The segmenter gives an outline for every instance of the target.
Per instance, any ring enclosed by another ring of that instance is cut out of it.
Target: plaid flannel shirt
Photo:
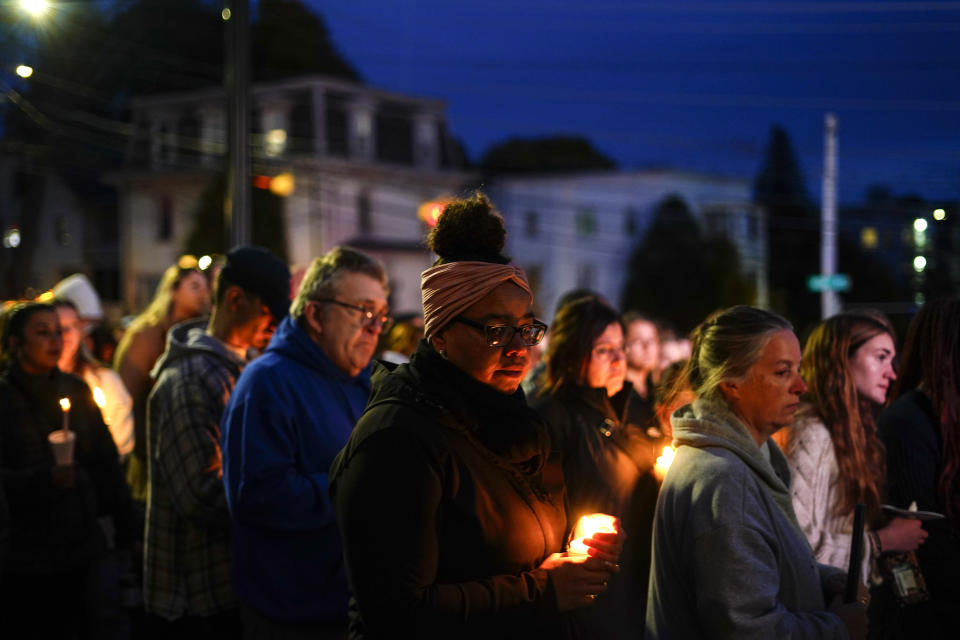
[[[209,616],[238,606],[233,586],[230,529],[231,522],[224,491],[219,442],[221,416],[244,363],[223,344],[200,329],[180,326],[172,329],[167,351],[153,372],[157,380],[148,402],[148,470],[150,481],[148,493],[144,551],[144,603],[147,611],[173,621],[185,615]]]

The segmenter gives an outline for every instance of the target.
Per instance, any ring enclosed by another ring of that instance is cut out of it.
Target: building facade
[[[751,186],[748,180],[669,170],[572,174],[544,177],[522,177],[498,179],[490,188],[490,196],[504,215],[508,231],[508,251],[526,270],[534,288],[538,311],[543,318],[550,319],[558,299],[564,292],[577,287],[587,287],[599,292],[616,305],[620,303],[631,254],[643,237],[659,204],[669,197],[676,196],[683,200],[705,233],[726,235],[738,249],[742,273],[755,284],[756,299],[748,302],[761,306],[767,306],[766,220],[763,210],[751,202]]]
[[[421,203],[457,192],[468,178],[447,131],[443,103],[379,90],[357,83],[320,76],[304,77],[255,85],[251,90],[251,161],[254,180],[273,185],[284,181],[282,214],[288,260],[294,271],[305,269],[313,259],[339,244],[348,244],[382,259],[392,279],[391,305],[398,313],[420,310],[419,273],[431,263],[430,252],[422,246],[426,225],[417,215]],[[140,309],[148,301],[164,269],[177,260],[197,222],[195,213],[199,199],[225,167],[226,141],[225,97],[222,89],[136,98],[132,111],[134,133],[128,152],[127,169],[113,178],[120,194],[122,292],[128,310]]]

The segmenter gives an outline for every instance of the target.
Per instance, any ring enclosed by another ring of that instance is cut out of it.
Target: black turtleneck
[[[560,619],[547,572],[537,568],[548,555],[562,549],[565,521],[560,474],[550,481],[545,463],[548,442],[537,416],[527,405],[522,392],[506,395],[478,382],[423,343],[407,365],[375,374],[370,404],[332,468],[330,489],[342,535],[349,580],[360,613],[352,618],[351,637],[503,637],[531,637],[555,631]]]

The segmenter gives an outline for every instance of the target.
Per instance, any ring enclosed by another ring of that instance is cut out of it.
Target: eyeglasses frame
[[[379,325],[381,332],[388,332],[393,325],[394,320],[388,313],[384,313],[377,319],[375,313],[366,307],[345,302],[332,298],[321,298],[311,300],[312,302],[337,304],[335,305],[361,312],[361,326],[365,328],[372,328],[376,326],[379,319]]]
[[[529,347],[535,346],[541,342],[546,333],[548,327],[545,323],[535,320],[531,323],[520,327],[511,325],[504,323],[497,323],[489,325],[472,320],[461,315],[457,315],[452,319],[475,329],[483,333],[488,346],[492,348],[506,348],[513,340],[513,338],[519,333],[524,346]],[[487,332],[488,328],[494,328],[497,327],[505,327],[511,329],[514,333],[501,345],[491,344],[491,339]],[[535,342],[531,343],[527,343],[523,338],[523,330],[528,327],[542,327],[542,332],[539,339]]]

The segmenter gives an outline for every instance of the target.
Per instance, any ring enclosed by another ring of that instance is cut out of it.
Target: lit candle
[[[654,470],[656,477],[661,480],[664,478],[673,461],[675,454],[675,449],[671,446],[668,445],[663,448],[661,455],[656,460]]]
[[[93,387],[93,397],[98,407],[102,409],[105,408],[106,400],[105,395],[103,391],[100,387]]]
[[[589,547],[585,544],[585,540],[592,538],[595,533],[618,533],[616,518],[611,515],[600,513],[595,513],[582,516],[578,521],[573,533],[568,550],[571,554],[588,555],[588,551]]]
[[[65,397],[58,400],[62,411],[63,418],[62,423],[62,427],[63,431],[69,431],[69,416],[71,405],[69,398]]]

